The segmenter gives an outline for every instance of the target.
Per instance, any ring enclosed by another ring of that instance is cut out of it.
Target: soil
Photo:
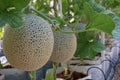
[[[75,72],[70,72],[69,70],[69,74],[65,75],[64,76],[65,72],[65,71],[62,72],[57,74],[57,78],[62,78],[66,80],[75,80],[86,77],[87,75],[79,72],[73,71]]]

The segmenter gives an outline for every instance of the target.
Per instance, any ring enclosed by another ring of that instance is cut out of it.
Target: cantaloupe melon
[[[62,62],[66,62],[72,58],[76,50],[77,42],[76,43],[76,38],[75,34],[69,34],[58,32],[54,32],[54,46],[52,55],[50,59],[51,61],[59,63]],[[66,27],[67,28],[64,28],[62,29],[69,32],[72,31],[71,29]]]
[[[21,70],[30,71],[36,70],[37,69],[41,67],[46,64],[50,57],[53,50],[54,40],[53,32],[52,31],[50,26],[47,21],[35,15],[31,14],[27,14],[25,17],[25,21],[22,28],[13,28],[8,25],[5,26],[4,33],[3,43],[4,51],[5,55],[12,66],[17,68]]]
[[[76,29],[77,30],[85,30],[86,26],[86,24],[84,23],[78,23]]]

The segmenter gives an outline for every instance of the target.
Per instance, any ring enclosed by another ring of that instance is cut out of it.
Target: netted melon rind
[[[4,51],[5,55],[12,66],[17,68],[21,70],[30,71],[36,70],[40,68],[41,67],[46,64],[50,57],[53,49],[54,41],[53,33],[50,26],[46,21],[41,18],[37,16],[32,14],[29,14],[25,16],[25,21],[22,28],[18,29],[19,28],[13,28],[7,25],[5,28],[3,42]]]
[[[51,61],[59,63],[63,62],[67,62],[69,60],[73,57],[76,50],[77,42],[76,43],[76,38],[75,34],[67,34],[58,32],[54,32],[54,46],[52,55],[50,59]],[[62,30],[69,31],[73,31],[69,28],[65,28]]]
[[[78,23],[78,26],[77,24],[76,30],[85,30],[86,26],[86,24],[82,23]]]

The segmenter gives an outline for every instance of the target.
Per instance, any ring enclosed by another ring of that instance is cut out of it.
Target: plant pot
[[[84,72],[86,75],[89,68],[92,68],[92,69],[88,72],[91,74],[92,79],[94,79],[94,80],[97,78],[95,77],[99,75],[94,73],[98,73],[99,71],[99,69],[96,69],[99,68],[102,69],[102,65],[100,60],[83,60],[83,62],[81,62],[86,64],[80,64],[80,59],[76,58],[78,59],[74,59],[70,60],[69,65],[70,63],[70,68],[71,66],[73,70],[74,68],[74,70],[79,72],[80,71]],[[64,64],[61,65],[67,67],[65,66],[68,66],[64,63]],[[97,67],[97,68],[93,68],[91,67]],[[100,73],[101,73],[101,72],[100,71]]]
[[[5,56],[1,56],[3,57],[0,57],[0,60],[3,67],[1,68],[1,72],[4,76],[4,80],[29,80],[26,78],[29,78],[29,76],[27,72],[14,68],[13,68],[7,60]],[[2,80],[1,78],[0,80]]]
[[[69,65],[75,67],[73,66],[77,67],[75,66],[79,67],[83,68],[81,69],[87,71],[89,68],[94,66],[97,67],[102,68],[101,61],[100,59],[96,60],[93,60],[85,59],[82,61],[80,61],[80,58],[74,58],[69,61]],[[62,63],[62,66],[67,66],[67,64],[66,63]]]
[[[91,64],[96,64],[94,65],[98,64],[96,65],[101,64],[101,57],[99,56],[97,56],[93,59],[85,58],[81,61],[79,57],[75,57],[70,60],[69,63],[72,64],[76,63],[79,64],[82,62],[82,63]]]
[[[111,51],[105,51],[105,56],[110,58],[111,59],[113,55],[113,52]]]
[[[86,77],[81,76],[83,77],[75,80],[82,80],[91,79],[91,74],[88,75],[84,73],[85,72],[80,70],[82,69],[79,69],[81,67],[78,67],[78,69],[77,71],[75,68],[71,67],[70,70],[70,72],[77,73],[79,73],[75,75],[81,74],[85,76]],[[55,80],[66,80],[68,79],[64,79],[61,77],[62,78],[59,77],[58,76],[60,73],[61,75],[63,71],[64,73],[64,67],[59,67],[57,70],[57,75],[58,78]],[[49,69],[47,72],[48,75],[49,72],[53,72],[53,69]],[[73,78],[75,76],[70,76]],[[69,78],[68,80],[70,80]],[[77,75],[77,77],[78,77],[78,76]],[[79,77],[80,77],[80,76],[79,75]]]
[[[1,71],[5,76],[5,80],[26,80],[26,76],[25,71],[22,71],[15,68],[12,68],[8,69],[1,69]]]
[[[2,70],[1,68],[1,73],[5,75],[4,76],[5,80],[26,80],[27,76],[28,77],[25,71],[19,70],[15,68],[12,67],[9,63],[5,63],[3,66]]]
[[[87,65],[97,65],[101,64],[101,61],[99,60],[84,60],[83,59],[82,64],[80,60],[70,60],[69,64],[72,65],[76,65],[74,64],[79,65],[81,65],[79,64],[84,65],[84,64]]]
[[[70,65],[73,69],[77,71],[81,71],[85,73],[87,73],[88,69],[92,67],[95,67],[102,68],[102,65],[100,64],[98,65],[79,65],[73,66],[75,65]]]
[[[75,57],[73,58],[69,61],[69,65],[72,66],[88,66],[86,67],[96,66],[101,68],[101,57],[97,59],[91,59],[93,60],[86,58],[85,59],[81,61],[79,57]],[[62,63],[62,66],[67,66],[67,64],[66,63]]]
[[[27,72],[20,70],[17,69],[12,67],[8,61],[7,60],[5,56],[1,57],[0,56],[0,60],[3,67],[1,68],[1,72],[4,76],[4,80],[25,80],[29,77],[27,73]],[[0,78],[0,80],[1,80],[1,79]]]
[[[0,80],[4,80],[4,73],[3,75],[1,71],[0,73]]]
[[[91,78],[90,74],[89,76],[87,76],[81,79],[76,79],[79,80],[84,80],[91,79]],[[64,80],[66,79],[60,78],[55,79],[58,80]]]

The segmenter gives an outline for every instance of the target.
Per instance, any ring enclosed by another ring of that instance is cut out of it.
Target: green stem
[[[43,13],[32,8],[31,10],[38,14],[39,15],[43,18],[47,20],[48,20],[49,23],[52,24],[53,29],[56,29],[57,25],[56,27],[57,23],[57,21],[55,20],[53,20],[47,16]]]
[[[76,2],[79,8],[78,8],[80,11],[81,4],[80,6],[80,1],[78,0],[76,0]]]
[[[3,67],[2,63],[1,65],[1,60],[0,63],[0,69],[4,68]]]
[[[30,75],[31,79],[32,80],[36,80],[36,71],[31,71]]]
[[[71,31],[67,31],[60,29],[58,30],[62,33],[64,33],[71,34],[83,32],[92,31],[90,30],[79,30]]]
[[[68,60],[67,65],[68,71],[70,71],[70,62]]]
[[[43,13],[34,9],[30,9],[33,11],[38,14],[43,18],[49,21],[50,22],[52,22],[52,20]]]
[[[57,7],[57,0],[54,0],[54,6],[53,7],[55,16],[57,17],[58,15],[56,5]]]
[[[84,59],[80,59],[80,64],[84,64],[84,60],[83,62]]]
[[[80,21],[81,17],[79,17],[75,19],[77,19],[77,20],[75,24],[74,25],[76,26],[72,26],[72,30],[76,30],[76,28],[78,25]]]
[[[33,4],[33,0],[30,0],[29,4],[23,9],[24,13],[29,14],[27,13],[31,13],[30,7],[31,8]]]
[[[54,71],[53,70],[54,74],[53,72],[54,76],[54,80],[56,80],[57,69],[58,67],[58,63],[53,63],[53,67]]]
[[[68,20],[70,20],[70,16],[69,18],[70,12],[70,1],[68,0],[67,1],[68,7],[67,5],[68,13]]]
[[[35,12],[43,18],[49,21],[52,25],[55,30],[56,28],[56,23],[58,23],[54,20],[52,20],[43,13],[34,9],[30,9]],[[72,34],[70,33],[74,34],[72,33],[78,33],[87,31],[89,30],[83,30],[71,31],[72,32],[65,31],[59,28],[58,30],[63,33],[65,33]],[[69,23],[65,23],[67,24],[71,26]]]

